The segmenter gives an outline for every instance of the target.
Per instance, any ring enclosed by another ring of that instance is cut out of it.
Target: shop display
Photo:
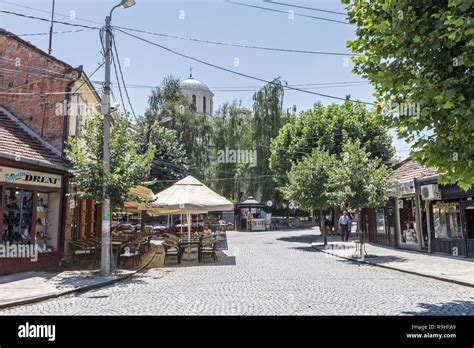
[[[13,189],[7,189],[5,193],[5,208],[3,218],[3,243],[16,244],[31,244],[31,233],[32,211],[33,195],[32,191]]]
[[[36,238],[37,250],[41,253],[45,252],[54,251],[54,246],[48,245],[48,241],[51,241],[49,230],[51,225],[48,218],[48,210],[49,194],[45,193],[38,193],[38,201],[36,211],[37,215],[36,224]]]

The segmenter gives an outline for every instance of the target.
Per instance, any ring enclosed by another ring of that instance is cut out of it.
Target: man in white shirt
[[[343,215],[340,216],[339,220],[339,224],[341,228],[342,241],[348,241],[349,237],[351,223],[351,219],[350,218],[347,214],[347,211],[343,211]]]

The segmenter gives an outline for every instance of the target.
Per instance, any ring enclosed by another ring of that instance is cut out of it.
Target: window
[[[380,209],[376,209],[375,211],[376,223],[376,227],[377,233],[381,233],[382,234],[386,233],[385,224],[385,218],[384,209],[382,208]]]
[[[192,95],[192,102],[195,107],[196,105],[196,95]]]
[[[206,113],[206,98],[204,95],[203,100],[203,113]]]
[[[416,206],[414,197],[407,197],[399,200],[399,212],[400,218],[401,240],[400,238],[401,243],[412,244],[418,244],[418,231],[416,221]]]
[[[6,189],[5,196],[5,208],[3,214],[3,243],[14,244],[30,244],[31,240],[31,235],[33,203],[33,192],[19,189]]]
[[[460,220],[460,212],[459,203],[437,202],[433,207],[433,214],[434,224],[435,238],[462,238],[462,234]]]

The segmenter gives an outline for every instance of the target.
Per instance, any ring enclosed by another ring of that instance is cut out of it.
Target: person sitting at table
[[[210,225],[205,225],[202,231],[202,232],[199,233],[199,235],[201,239],[204,238],[212,237],[213,235],[213,233],[209,226]]]
[[[120,236],[120,234],[117,230],[115,226],[111,228],[111,235],[114,237]]]

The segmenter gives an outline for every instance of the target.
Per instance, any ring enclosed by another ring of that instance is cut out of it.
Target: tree
[[[127,194],[131,187],[144,183],[148,178],[155,149],[153,144],[148,144],[147,150],[144,154],[139,154],[139,145],[132,129],[130,120],[126,114],[114,114],[114,120],[111,128],[110,147],[110,171],[104,181],[103,172],[103,122],[102,117],[95,116],[85,122],[80,141],[76,143],[70,137],[65,156],[71,161],[72,167],[71,173],[74,178],[75,193],[79,198],[102,201],[103,197],[103,187],[104,183],[111,201],[111,207],[116,206],[125,201],[134,198]]]
[[[329,204],[337,206],[341,208],[376,208],[384,205],[388,198],[391,171],[380,159],[372,159],[359,140],[352,141],[349,139],[344,143],[341,154],[337,156],[334,165],[328,167],[327,173],[328,177],[326,184],[327,199]]]
[[[203,180],[209,176],[208,170],[209,166],[209,146],[211,141],[212,131],[212,122],[211,117],[197,113],[194,105],[190,104],[181,91],[179,79],[176,79],[171,76],[167,76],[159,87],[154,90],[149,98],[149,103],[146,114],[150,114],[159,121],[169,117],[171,119],[163,124],[166,128],[175,130],[179,141],[182,145],[187,157],[189,166],[189,170],[193,175],[198,177]]]
[[[214,126],[212,139],[213,149],[211,157],[212,178],[219,179],[211,182],[211,187],[216,191],[224,196],[229,198],[235,202],[238,202],[246,192],[250,178],[250,172],[257,159],[254,152],[255,147],[252,135],[252,116],[250,111],[242,107],[240,102],[234,100],[232,103],[225,103],[219,107],[214,116],[213,126]],[[230,158],[229,162],[225,156],[226,150],[236,150],[245,151],[245,158]]]
[[[272,82],[267,84],[260,90],[254,94],[253,98],[254,102],[253,107],[254,114],[253,121],[253,140],[256,145],[257,157],[257,165],[253,170],[253,181],[258,184],[254,185],[255,192],[261,192],[262,200],[271,199],[278,201],[278,193],[275,189],[275,186],[271,179],[272,173],[269,166],[270,150],[271,140],[277,136],[281,128],[286,122],[286,115],[283,111],[284,86],[280,78],[276,78]]]
[[[348,4],[348,15],[351,22],[357,25],[356,34],[357,38],[347,43],[348,47],[360,56],[354,57],[355,67],[354,71],[372,81],[376,91],[375,95],[378,101],[377,110],[385,109],[388,124],[396,128],[399,136],[413,143],[412,157],[422,164],[436,168],[442,175],[439,180],[443,183],[455,183],[467,190],[474,182],[474,149],[472,145],[474,130],[474,106],[473,102],[474,88],[474,1],[457,0],[437,1],[433,0],[419,1],[402,0],[394,1],[364,0],[343,0],[343,4]]]
[[[330,155],[328,151],[320,148],[314,148],[310,155],[305,156],[301,160],[294,164],[288,174],[288,181],[286,185],[280,188],[285,198],[294,204],[298,205],[301,209],[310,212],[319,211],[320,217],[320,228],[324,238],[324,245],[328,244],[327,243],[324,209],[331,206],[328,200],[327,184],[329,177],[330,168],[335,166],[334,157]]]
[[[139,147],[139,153],[144,154],[148,151],[149,144],[153,144],[155,149],[150,175],[154,182],[151,187],[153,191],[158,192],[168,186],[170,181],[177,180],[187,175],[188,171],[186,154],[174,130],[164,128],[158,124],[158,120],[155,114],[150,113],[146,113],[145,116],[138,118],[136,126],[136,136]]]
[[[363,104],[347,101],[341,105],[333,104],[326,106],[316,102],[313,109],[304,112],[298,116],[292,116],[287,124],[282,127],[278,135],[271,143],[270,159],[269,163],[277,186],[284,186],[287,182],[287,173],[291,170],[292,165],[308,154],[316,147],[327,150],[332,155],[339,155],[342,151],[344,142],[348,139],[354,140],[359,139],[369,153],[371,158],[379,158],[386,163],[390,162],[394,152],[387,127],[380,123],[375,113],[368,110]]]

